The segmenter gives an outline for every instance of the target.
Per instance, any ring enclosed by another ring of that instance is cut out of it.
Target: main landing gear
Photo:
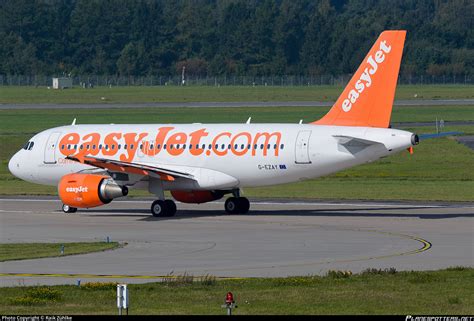
[[[229,214],[247,214],[250,208],[250,203],[248,199],[244,197],[231,197],[226,200],[225,205],[225,211]]]
[[[171,217],[175,215],[177,210],[177,209],[176,205],[174,201],[169,199],[167,200],[157,200],[152,203],[151,208],[151,212],[154,217]]]
[[[66,213],[73,213],[77,212],[77,208],[75,208],[65,204],[63,204],[62,207],[63,212]]]

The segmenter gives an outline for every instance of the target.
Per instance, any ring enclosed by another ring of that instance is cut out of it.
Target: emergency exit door
[[[311,162],[309,155],[309,142],[311,134],[311,131],[307,130],[309,131],[300,131],[297,136],[295,147],[295,163],[300,164],[310,164]]]

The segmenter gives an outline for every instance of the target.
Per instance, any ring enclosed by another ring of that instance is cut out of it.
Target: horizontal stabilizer
[[[382,143],[375,141],[373,141],[356,137],[349,136],[343,135],[333,135],[338,141],[340,145],[342,145],[346,150],[352,154],[354,154],[358,153],[371,146],[376,145],[383,145]]]
[[[382,144],[382,143],[375,141],[365,139],[351,136],[343,135],[333,135],[333,137],[337,138],[340,144],[346,145],[349,144],[356,144],[369,146],[370,145],[378,144]]]

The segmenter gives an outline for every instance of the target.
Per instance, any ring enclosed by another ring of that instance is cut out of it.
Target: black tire
[[[176,203],[172,200],[165,200],[164,203],[166,216],[169,217],[171,217],[175,215],[177,210]]]
[[[153,202],[151,206],[151,212],[154,217],[165,217],[166,215],[166,207],[164,201],[160,200],[157,200]]]
[[[239,211],[239,203],[238,199],[234,197],[231,197],[227,199],[225,203],[225,211],[229,214],[237,214]]]
[[[242,214],[246,214],[248,213],[250,208],[250,204],[249,200],[245,197],[240,197],[237,199],[238,203],[238,213]]]
[[[63,204],[62,207],[62,209],[64,213],[68,213],[68,214],[77,212],[77,208],[72,207],[66,204]]]

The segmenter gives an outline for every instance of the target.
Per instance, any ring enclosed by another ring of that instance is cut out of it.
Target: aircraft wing
[[[166,181],[173,181],[178,177],[190,179],[194,179],[194,176],[188,173],[177,171],[165,167],[167,166],[159,167],[151,166],[143,164],[124,162],[105,158],[101,158],[90,156],[86,156],[72,155],[65,158],[74,161],[99,168],[106,169],[115,172],[119,172],[149,176],[153,176]]]

